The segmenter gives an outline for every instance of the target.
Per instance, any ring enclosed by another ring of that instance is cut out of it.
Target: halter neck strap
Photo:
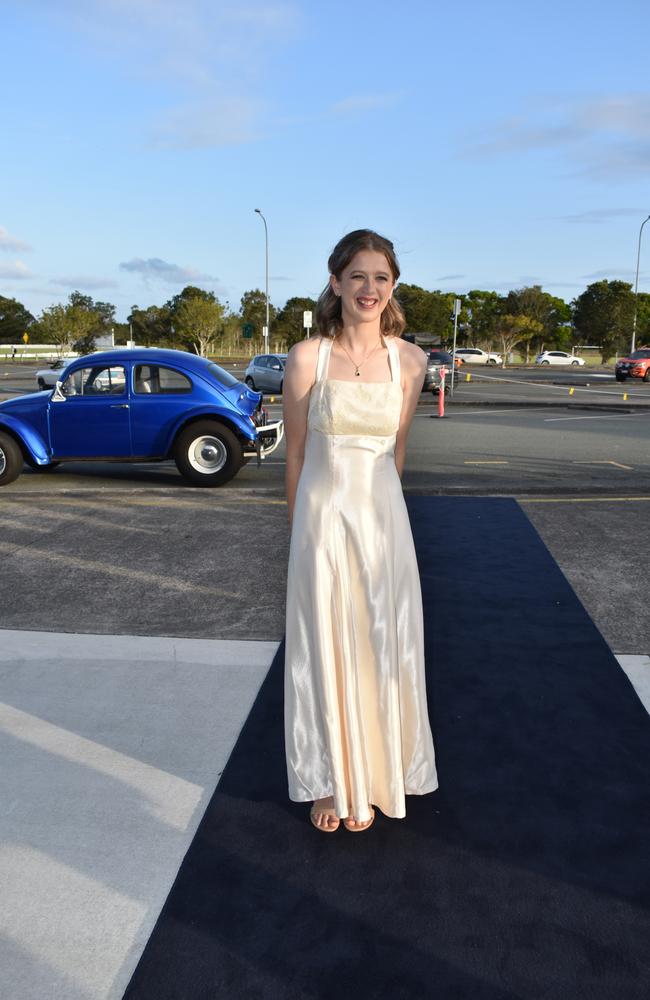
[[[318,355],[316,377],[316,382],[325,381],[326,379],[329,366],[329,361],[333,344],[333,337],[321,337],[318,350]],[[391,376],[390,381],[400,385],[400,366],[399,351],[395,345],[393,337],[387,338],[380,334],[382,340],[388,351]]]

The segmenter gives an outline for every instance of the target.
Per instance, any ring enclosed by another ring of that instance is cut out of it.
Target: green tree
[[[571,307],[561,299],[544,292],[541,286],[533,285],[510,291],[506,297],[504,305],[505,313],[509,315],[524,315],[540,324],[539,332],[526,341],[526,361],[529,361],[529,352],[531,345],[538,352],[544,350],[547,345],[558,348],[572,344]]]
[[[498,324],[505,311],[504,307],[505,299],[496,292],[476,289],[469,292],[465,299],[465,306],[468,320],[464,328],[466,342],[471,346],[480,347],[484,346],[489,350],[496,339]]]
[[[447,341],[451,335],[452,323],[450,318],[455,294],[438,291],[429,291],[419,286],[401,282],[397,287],[394,294],[404,313],[406,321],[405,333],[413,333],[424,332],[430,333],[442,341]]]
[[[222,324],[224,312],[223,306],[215,299],[211,300],[203,297],[191,296],[181,301],[174,313],[175,326],[180,335],[194,346],[197,354],[207,357],[209,350],[213,349],[218,338],[223,329]]]
[[[266,298],[265,293],[258,289],[245,292],[241,299],[241,323],[252,323],[255,328],[255,334],[253,351],[263,350],[263,328],[266,322]],[[272,327],[276,319],[277,311],[271,302],[269,303],[269,326]]]
[[[292,297],[287,300],[284,307],[277,312],[272,328],[273,336],[278,340],[282,341],[287,350],[295,343],[305,338],[305,329],[303,325],[303,311],[311,311],[315,319],[316,300],[306,297]]]
[[[160,307],[153,305],[141,310],[137,305],[133,305],[127,320],[130,325],[134,340],[138,343],[147,346],[167,344],[171,338],[172,314],[168,304]]]
[[[72,341],[72,332],[69,326],[66,307],[61,304],[56,304],[43,310],[40,316],[33,326],[34,337],[41,343],[54,344],[59,354],[70,349]]]
[[[15,343],[22,339],[23,334],[29,330],[34,321],[33,315],[16,299],[0,296],[0,343]]]
[[[574,329],[583,343],[599,345],[604,365],[615,353],[628,351],[631,336],[634,308],[634,295],[631,284],[618,280],[602,280],[591,284],[572,304]]]
[[[524,315],[503,314],[497,321],[497,330],[503,355],[504,367],[507,363],[509,354],[516,346],[527,343],[532,338],[540,335],[543,328],[541,322]]]

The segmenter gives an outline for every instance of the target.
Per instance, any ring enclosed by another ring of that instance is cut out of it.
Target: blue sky
[[[327,281],[327,258],[336,241],[352,228],[371,227],[393,239],[405,282],[461,292],[474,288],[508,289],[535,282],[568,301],[600,276],[633,281],[639,225],[650,212],[650,92],[647,2],[549,1],[543,5],[508,2],[265,2],[189,0],[6,1],[1,5],[3,122],[2,183],[0,189],[0,294],[18,298],[35,314],[77,289],[115,304],[121,321],[133,305],[161,304],[190,282],[210,289],[236,309],[243,291],[264,285],[264,227],[254,208],[260,207],[269,225],[270,299],[279,307],[292,295],[317,296]],[[640,290],[650,290],[650,224],[644,231]]]

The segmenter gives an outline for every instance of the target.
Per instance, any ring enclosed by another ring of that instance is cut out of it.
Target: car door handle
[[[127,409],[129,408],[129,404],[110,404],[110,408],[118,408]]]

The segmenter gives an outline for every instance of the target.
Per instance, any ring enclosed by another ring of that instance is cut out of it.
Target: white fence
[[[0,345],[0,358],[7,360],[33,360],[41,359],[54,360],[60,357],[68,357],[73,358],[79,355],[75,352],[60,352],[56,344],[39,344],[27,345],[21,343],[17,344]]]

